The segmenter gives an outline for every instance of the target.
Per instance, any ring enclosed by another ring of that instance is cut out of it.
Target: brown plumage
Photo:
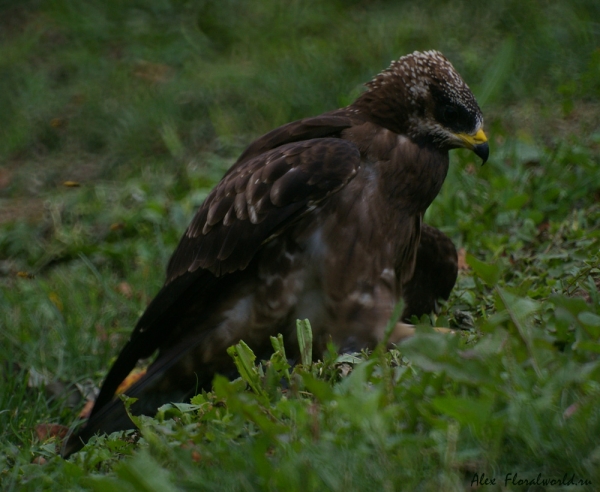
[[[488,153],[482,115],[472,93],[448,61],[436,51],[405,55],[367,84],[367,91],[348,107],[285,125],[254,141],[211,192],[194,217],[168,265],[166,283],[144,313],[107,376],[87,425],[66,443],[64,455],[74,452],[97,431],[106,432],[131,427],[120,401],[113,399],[116,388],[140,359],[159,353],[146,375],[127,392],[140,400],[132,408],[137,413],[153,413],[160,404],[190,397],[195,389],[209,388],[214,374],[236,375],[226,348],[242,339],[260,355],[269,356],[269,335],[283,333],[288,354],[299,355],[294,320],[308,318],[312,325],[316,355],[320,354],[330,338],[342,351],[372,347],[380,341],[395,305],[403,295],[406,302],[404,317],[430,312],[439,297],[447,298],[456,278],[456,251],[451,241],[438,230],[422,225],[422,215],[440,190],[448,169],[448,150],[467,146],[486,161]],[[393,337],[397,341],[410,332],[410,328],[400,323]]]

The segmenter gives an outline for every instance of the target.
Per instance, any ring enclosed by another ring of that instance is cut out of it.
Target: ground
[[[70,489],[118,490],[324,490],[524,490],[533,484],[540,490],[596,490],[600,481],[597,436],[600,432],[600,257],[600,34],[595,23],[600,11],[595,2],[505,2],[488,5],[465,2],[403,4],[399,2],[303,2],[284,5],[276,0],[255,3],[160,1],[131,2],[126,8],[118,0],[2,1],[0,8],[0,378],[0,482],[2,490]],[[456,288],[439,315],[422,320],[421,334],[391,352],[378,351],[287,368],[280,351],[262,370],[242,345],[233,350],[246,369],[244,381],[216,381],[214,391],[140,422],[141,436],[102,438],[66,462],[56,455],[57,425],[70,425],[101,380],[142,311],[163,282],[164,266],[197,206],[251,139],[281,124],[348,104],[359,93],[361,84],[402,54],[432,47],[445,53],[474,91],[485,115],[491,160],[482,168],[467,151],[454,152],[448,178],[426,219],[454,239],[464,259]],[[442,336],[427,329],[432,325],[464,329],[459,336]]]

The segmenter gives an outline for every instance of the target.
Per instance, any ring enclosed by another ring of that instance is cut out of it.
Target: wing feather
[[[218,223],[222,221],[233,205],[235,198],[233,195],[224,195],[221,199],[217,201],[212,203],[208,210],[206,219],[206,223],[211,226],[213,226]]]
[[[286,227],[291,220],[307,208],[308,204],[321,200],[342,187],[355,175],[360,164],[360,153],[354,144],[338,138],[320,138],[283,145],[246,161],[227,174],[211,193],[198,211],[172,257],[167,270],[167,284],[185,273],[200,268],[209,270],[216,276],[245,268],[265,240],[277,233],[278,229]]]

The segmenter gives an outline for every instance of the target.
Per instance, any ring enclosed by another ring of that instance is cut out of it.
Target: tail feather
[[[194,349],[203,340],[205,336],[196,336],[194,340],[189,337],[159,356],[155,362],[149,367],[145,375],[126,391],[127,396],[139,399],[131,407],[132,414],[137,415],[145,414],[153,415],[159,407],[167,403],[184,401],[192,396],[196,390],[209,389],[214,375],[214,369],[207,366],[204,370],[188,375],[189,383],[172,386],[166,391],[157,388],[168,370],[172,367],[188,352]],[[134,428],[135,426],[127,414],[123,402],[117,398],[112,398],[109,402],[101,406],[96,404],[95,409],[86,423],[79,431],[68,436],[61,451],[61,455],[65,458],[81,449],[92,436],[100,432],[107,433]],[[120,368],[125,368],[125,363]]]
[[[124,347],[106,377],[92,411],[91,416],[95,415],[103,407],[112,400],[118,387],[132,370],[140,359],[150,357],[156,350],[165,345],[170,333],[168,328],[177,323],[176,317],[180,311],[175,305],[187,300],[187,295],[192,285],[199,285],[200,289],[194,289],[194,295],[201,298],[206,289],[211,287],[214,282],[215,277],[207,272],[200,271],[185,275],[164,286],[149,305],[137,323],[129,340]]]

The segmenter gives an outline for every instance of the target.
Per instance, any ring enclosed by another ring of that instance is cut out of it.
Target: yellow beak
[[[462,141],[464,147],[470,149],[478,156],[482,159],[484,164],[486,162],[489,156],[489,148],[488,141],[487,137],[484,132],[483,129],[479,129],[475,135],[471,135],[463,133],[459,133],[455,135]]]

